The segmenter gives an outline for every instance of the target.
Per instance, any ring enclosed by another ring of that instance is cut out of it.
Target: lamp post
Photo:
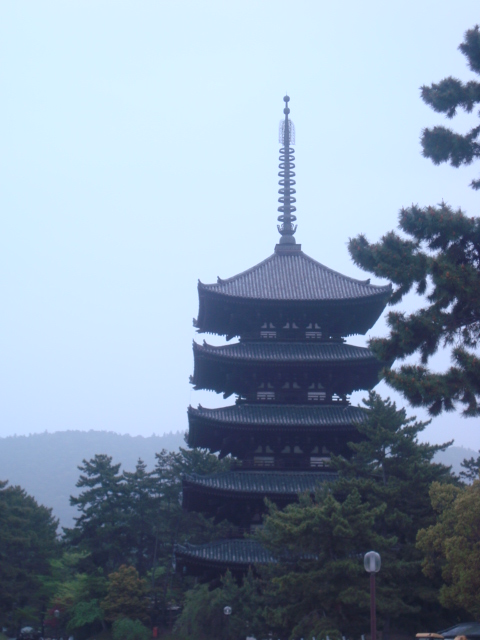
[[[380,556],[377,552],[371,551],[364,555],[364,565],[365,569],[370,575],[370,610],[371,632],[371,640],[376,640],[376,614],[375,591],[375,573],[379,572],[381,564],[381,560]]]
[[[225,606],[223,610],[223,612],[226,617],[226,630],[227,640],[229,636],[229,625],[228,623],[229,617],[232,613],[232,608],[229,606]]]
[[[59,629],[59,623],[60,611],[57,609],[55,609],[54,614],[54,616],[56,620],[56,630],[55,628],[56,634],[56,636],[57,640],[60,636]]]

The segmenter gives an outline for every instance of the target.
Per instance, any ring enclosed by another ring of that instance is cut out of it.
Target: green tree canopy
[[[418,354],[420,364],[406,364],[385,372],[386,381],[405,396],[412,405],[426,407],[432,415],[454,410],[457,405],[462,405],[465,417],[480,415],[480,362],[476,353],[480,335],[480,220],[442,203],[434,207],[411,206],[400,211],[399,222],[401,234],[391,231],[384,235],[379,242],[370,244],[363,234],[349,241],[349,250],[354,262],[364,270],[394,283],[395,288],[389,304],[399,303],[406,294],[412,291],[423,297],[423,306],[413,313],[389,312],[387,320],[390,332],[386,338],[370,340],[370,347],[388,363]],[[423,154],[437,163],[450,161],[453,166],[470,163],[480,156],[480,126],[476,126],[463,136],[443,127],[425,128],[422,138]],[[480,101],[480,83],[475,81],[465,83],[450,77],[437,84],[422,87],[422,99],[435,110],[452,118],[460,107],[469,113]],[[465,33],[464,41],[459,48],[466,57],[471,70],[480,74],[480,31],[477,25]],[[442,347],[450,347],[452,364],[443,372],[432,371],[428,366],[431,358]],[[480,180],[473,180],[472,187],[480,189]]]
[[[386,319],[391,332],[387,337],[371,339],[369,346],[385,361],[401,360],[417,353],[420,357],[420,364],[403,364],[399,368],[385,371],[386,381],[405,396],[412,405],[427,407],[431,415],[453,410],[458,402],[463,408],[464,416],[480,415],[480,361],[475,352],[480,336],[480,219],[467,217],[461,210],[455,211],[444,203],[436,207],[420,208],[416,206],[400,210],[399,227],[406,234],[406,238],[390,231],[378,243],[370,244],[363,235],[349,241],[349,250],[355,263],[365,270],[393,282],[396,287],[389,303],[396,304],[413,289],[424,298],[425,305],[411,314],[391,311]],[[444,372],[435,372],[428,368],[429,359],[443,346],[451,347],[452,365]]]
[[[451,608],[461,608],[468,612],[474,619],[480,619],[480,480],[475,480],[472,485],[461,488],[433,483],[431,489],[432,504],[437,514],[437,523],[418,532],[418,547],[425,555],[423,566],[424,574],[433,579],[440,571],[444,581],[440,594],[440,602],[445,606]]]
[[[184,606],[181,614],[175,626],[175,631],[186,640],[193,638],[197,640],[210,640],[214,638],[221,638],[225,640],[233,640],[250,636],[263,637],[266,629],[263,613],[264,602],[259,589],[261,584],[254,577],[251,571],[245,576],[241,584],[237,582],[228,570],[221,580],[221,585],[213,589],[207,584],[196,585],[193,589],[187,592]],[[227,606],[231,608],[231,614],[226,616],[223,609]]]
[[[477,125],[465,134],[460,134],[442,126],[436,126],[432,129],[427,128],[423,130],[421,141],[424,156],[431,159],[436,165],[448,161],[452,166],[469,165],[480,156],[480,145],[478,141],[480,133],[480,126]],[[421,93],[422,99],[437,112],[443,113],[449,118],[453,118],[459,108],[470,114],[480,102],[480,83],[474,80],[465,83],[453,77],[447,77],[437,84],[421,87]],[[470,70],[480,75],[480,28],[476,26],[465,33],[464,40],[459,46],[460,51],[466,56]],[[480,189],[480,180],[473,180],[470,186],[475,189]]]
[[[364,633],[368,626],[369,607],[368,578],[363,567],[363,554],[373,548],[382,555],[382,568],[378,578],[378,601],[379,625],[387,635],[390,628],[412,631],[448,623],[436,597],[441,580],[431,581],[422,574],[422,555],[415,546],[418,529],[435,523],[435,514],[429,498],[429,487],[433,481],[452,483],[453,479],[448,468],[432,461],[436,452],[448,445],[433,446],[418,442],[418,436],[428,423],[418,422],[388,399],[384,400],[373,391],[365,402],[368,412],[367,420],[358,427],[363,437],[362,442],[350,445],[353,456],[349,459],[338,457],[333,460],[339,474],[338,481],[318,491],[314,500],[304,496],[300,502],[280,511],[271,506],[259,539],[278,557],[278,563],[261,570],[265,580],[266,620],[278,634],[292,631],[292,637],[311,635],[326,636]]]
[[[8,482],[0,482],[0,621],[4,624],[16,617],[15,611],[30,611],[29,615],[38,616],[48,597],[44,584],[51,572],[50,560],[59,553],[59,546],[56,537],[57,521],[52,515],[52,510],[40,505],[19,486],[7,486]],[[32,618],[28,620],[18,619],[18,623],[33,622]]]
[[[107,589],[107,595],[101,603],[101,607],[104,612],[105,619],[110,622],[125,618],[129,618],[133,620],[139,620],[144,623],[150,621],[149,610],[150,606],[147,596],[146,582],[140,577],[136,569],[132,566],[122,565],[117,572],[110,573]]]

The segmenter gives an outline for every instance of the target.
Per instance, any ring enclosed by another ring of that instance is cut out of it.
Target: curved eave
[[[236,405],[220,409],[188,408],[188,420],[189,424],[188,439],[189,446],[206,448],[213,452],[225,448],[226,454],[238,455],[237,449],[252,438],[255,442],[269,433],[283,434],[288,438],[295,435],[303,434],[327,441],[333,441],[341,434],[343,439],[352,440],[358,439],[357,425],[364,421],[366,410],[351,406],[324,407],[320,406],[308,407],[289,405]],[[246,410],[250,415],[245,416]]]
[[[372,388],[379,382],[381,372],[388,364],[380,361],[367,349],[357,348],[355,352],[344,357],[335,358],[321,353],[316,357],[313,349],[305,356],[300,353],[298,357],[278,357],[237,355],[207,345],[203,346],[193,342],[194,358],[194,373],[190,380],[195,388],[223,393],[227,397],[233,393],[243,395],[251,390],[251,385],[257,374],[277,376],[291,377],[294,371],[305,370],[319,382],[333,375],[335,379],[333,391],[340,394],[349,394],[357,390],[366,390]]]
[[[323,427],[332,428],[356,428],[358,424],[362,424],[367,416],[368,410],[361,407],[327,405],[329,406],[316,405],[306,406],[302,405],[268,404],[253,404],[244,403],[213,409],[205,408],[200,405],[196,408],[188,406],[188,419],[195,419],[214,427],[228,427],[236,429],[271,429],[275,430],[304,428],[316,430]]]
[[[175,556],[177,565],[180,563],[188,566],[192,564],[207,569],[228,569],[226,568],[246,570],[250,566],[256,564],[264,564],[276,561],[274,557],[257,542],[250,540],[229,540],[225,541],[214,542],[206,545],[193,545],[189,544],[179,545],[175,545]]]
[[[307,313],[311,320],[344,337],[357,334],[364,335],[376,322],[382,313],[391,295],[391,285],[371,295],[357,298],[310,300],[289,300],[259,299],[228,295],[210,290],[207,286],[199,282],[198,288],[199,298],[199,313],[194,325],[199,333],[210,333],[232,337],[259,329],[258,321],[273,320],[277,317],[288,317],[295,318],[299,315]]]
[[[296,472],[284,472],[280,473],[271,471],[265,472],[230,472],[208,476],[201,476],[197,474],[185,475],[182,480],[183,492],[185,497],[185,491],[200,495],[219,497],[231,499],[236,498],[247,499],[280,498],[295,499],[299,494],[307,492],[313,494],[318,485],[336,480],[338,476],[335,472],[315,472],[309,471],[302,473]],[[242,476],[246,476],[246,481],[242,481]]]

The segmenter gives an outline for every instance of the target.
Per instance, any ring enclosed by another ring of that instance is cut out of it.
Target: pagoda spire
[[[285,118],[280,122],[279,135],[279,142],[283,145],[280,150],[280,155],[279,174],[280,178],[279,183],[280,187],[279,191],[280,197],[278,200],[280,204],[278,220],[281,224],[277,226],[278,230],[281,235],[280,244],[284,244],[291,245],[296,243],[294,235],[298,225],[293,224],[296,220],[294,213],[297,208],[293,205],[296,201],[294,195],[296,191],[294,187],[296,183],[294,179],[295,174],[294,170],[294,149],[290,145],[295,145],[295,130],[293,122],[288,118],[290,111],[288,104],[290,99],[287,94],[284,98],[285,106],[284,110]]]

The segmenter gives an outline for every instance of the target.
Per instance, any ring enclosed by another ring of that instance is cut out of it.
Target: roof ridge
[[[229,278],[223,279],[217,276],[217,282],[210,284],[205,284],[198,280],[199,285],[203,287],[207,287],[214,286],[214,284],[226,284],[247,275],[270,261],[277,255],[275,253],[253,266]]]
[[[375,285],[370,283],[370,277],[365,280],[360,280],[346,275],[327,266],[311,257],[302,251],[298,253],[302,258],[315,264],[319,266],[334,275],[348,280],[355,283],[363,285],[369,285],[369,286],[381,289],[388,288],[392,288],[391,282],[387,285]]]

